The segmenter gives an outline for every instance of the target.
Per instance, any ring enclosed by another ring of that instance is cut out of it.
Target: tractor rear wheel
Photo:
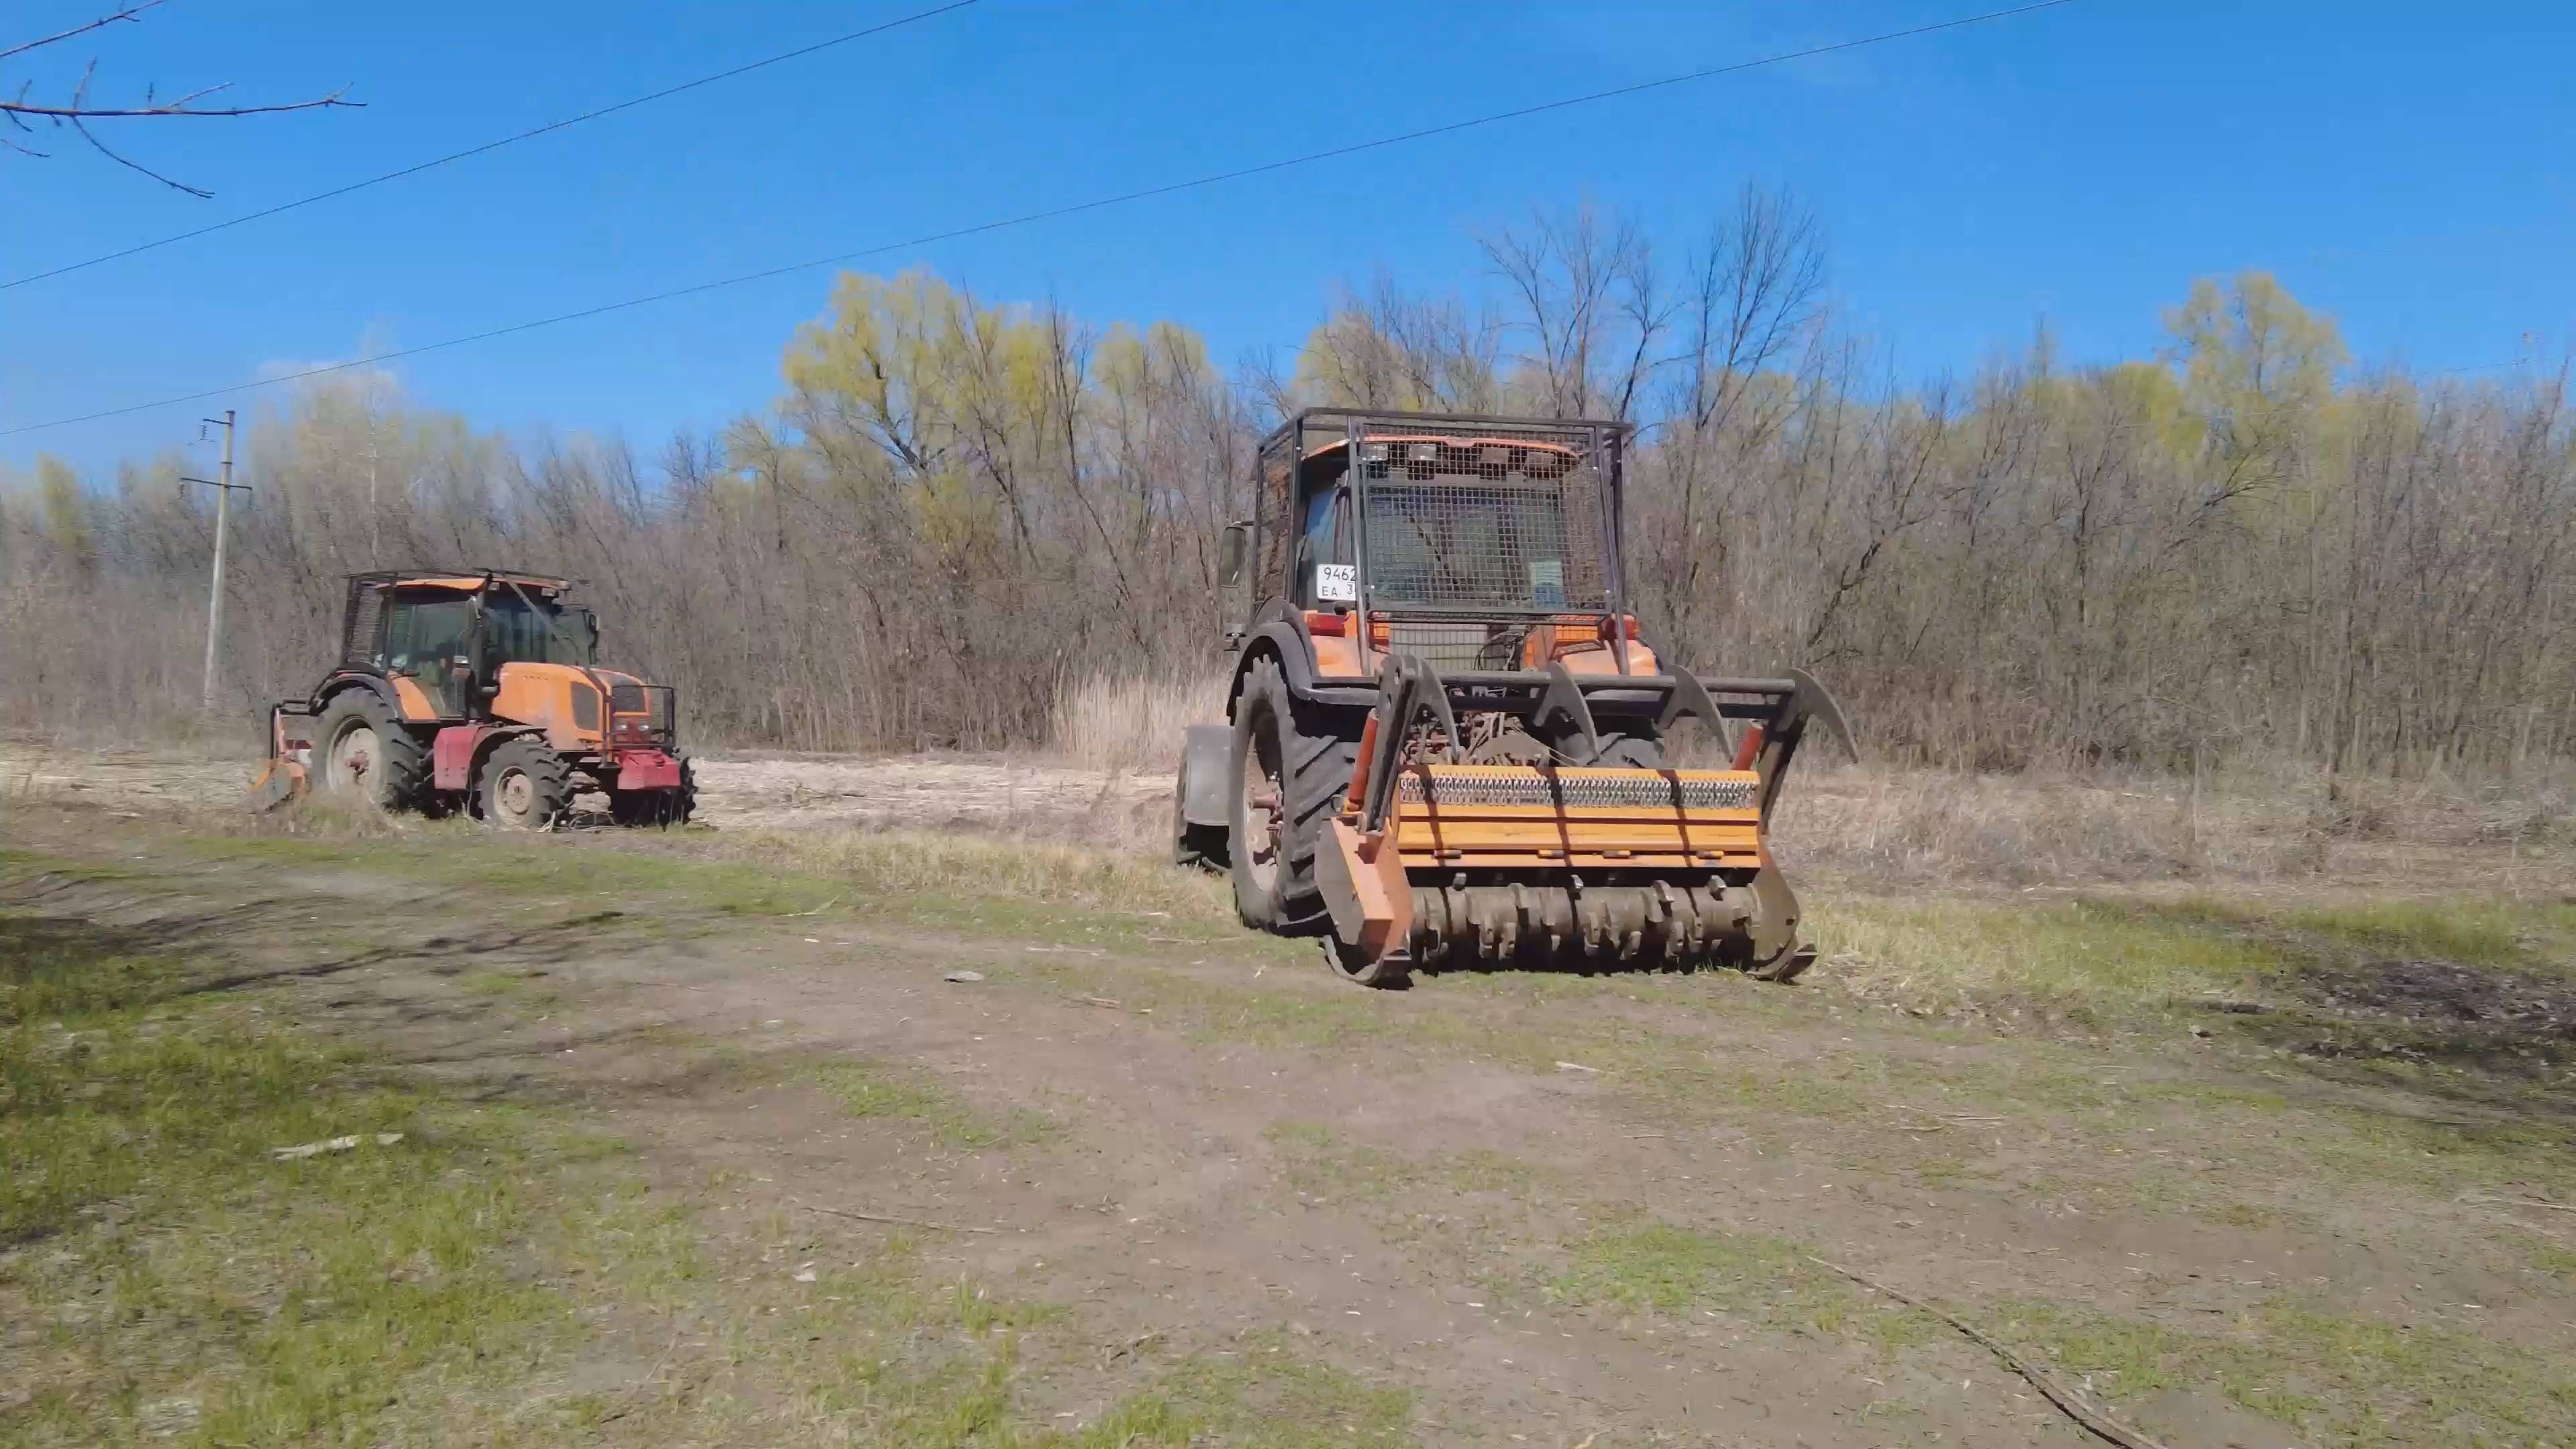
[[[370,689],[351,688],[332,698],[316,727],[318,783],[325,789],[346,792],[383,809],[416,808],[422,804],[430,773],[428,751],[400,720],[394,708]]]
[[[567,813],[572,795],[571,766],[539,737],[517,736],[500,742],[488,753],[477,782],[476,797],[483,822],[500,828],[542,830],[553,828]]]
[[[696,790],[693,764],[685,755],[679,759],[680,784],[674,789],[662,790],[611,791],[609,795],[611,820],[617,825],[630,827],[671,827],[685,824],[694,813]]]
[[[1340,729],[1330,710],[1298,703],[1291,694],[1276,662],[1265,657],[1250,664],[1234,704],[1234,733],[1230,779],[1229,867],[1239,916],[1248,926],[1284,934],[1313,934],[1329,929],[1329,917],[1315,873],[1315,853],[1356,764],[1357,731]]]

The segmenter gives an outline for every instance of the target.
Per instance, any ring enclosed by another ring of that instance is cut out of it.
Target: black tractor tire
[[[1248,666],[1233,708],[1234,735],[1229,774],[1229,870],[1239,917],[1246,925],[1280,934],[1313,935],[1329,931],[1329,916],[1316,878],[1315,856],[1328,822],[1336,815],[1355,766],[1361,713],[1299,703],[1290,693],[1276,661],[1262,657]],[[1247,790],[1248,783],[1276,791],[1279,806],[1256,821]]]
[[[683,755],[679,761],[680,784],[675,788],[666,790],[609,791],[609,811],[613,822],[619,826],[645,828],[670,828],[686,824],[694,813],[697,790],[692,761]]]
[[[571,765],[540,736],[522,736],[502,740],[489,751],[478,773],[474,795],[477,814],[486,825],[504,829],[550,830],[560,823],[568,812],[573,793]]]
[[[315,782],[321,789],[344,792],[385,810],[424,809],[429,793],[431,763],[425,743],[405,725],[392,705],[370,689],[352,687],[335,696],[324,709],[316,725],[314,760]]]

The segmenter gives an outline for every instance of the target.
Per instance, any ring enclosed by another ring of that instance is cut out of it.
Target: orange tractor
[[[1339,971],[1360,984],[1399,985],[1414,971],[1485,965],[1725,964],[1783,981],[1810,965],[1796,898],[1770,855],[1767,826],[1808,725],[1821,720],[1850,747],[1850,732],[1825,688],[1798,670],[1777,678],[1701,676],[1664,642],[1646,639],[1627,608],[1619,554],[1625,423],[1377,413],[1329,409],[1298,414],[1260,447],[1254,520],[1225,530],[1219,576],[1244,607],[1226,724],[1190,727],[1174,806],[1174,856],[1227,869],[1241,920],[1265,931],[1326,936]],[[1665,745],[1685,719],[1698,721],[1724,768],[1670,768]]]
[[[349,576],[340,662],[305,700],[279,702],[270,710],[270,762],[254,786],[254,804],[271,808],[312,785],[355,794],[384,808],[469,814],[497,826],[546,830],[566,819],[577,793],[604,792],[612,820],[625,825],[674,825],[688,820],[696,800],[693,768],[677,744],[674,690],[596,666],[598,631],[594,615],[569,603],[570,580],[482,568],[368,573]]]

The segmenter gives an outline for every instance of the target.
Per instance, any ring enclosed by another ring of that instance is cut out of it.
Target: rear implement
[[[1617,551],[1623,424],[1309,411],[1264,443],[1257,519],[1227,530],[1224,574],[1259,598],[1242,630],[1228,725],[1192,727],[1175,802],[1175,859],[1225,865],[1247,925],[1328,936],[1338,970],[1363,984],[1394,985],[1416,971],[1486,966],[1725,965],[1786,981],[1813,961],[1799,937],[1799,903],[1770,856],[1767,825],[1809,723],[1821,720],[1849,746],[1850,731],[1821,683],[1795,670],[1780,678],[1701,677],[1646,640],[1626,608]],[[1694,719],[1728,769],[1667,768],[1666,741]]]

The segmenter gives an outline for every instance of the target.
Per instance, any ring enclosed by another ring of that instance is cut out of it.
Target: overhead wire
[[[3,291],[75,272],[250,223],[465,160],[528,140],[963,9],[979,4],[981,0],[953,0],[947,3],[598,108],[405,167],[182,232],[0,282]]]
[[[0,436],[10,436],[172,406],[394,361],[894,252],[1021,227],[1622,97],[1790,62],[1991,22],[2072,4],[2077,0],[2036,0],[2023,4],[1609,88],[1105,196],[660,291],[410,347],[182,395],[4,429]]]

